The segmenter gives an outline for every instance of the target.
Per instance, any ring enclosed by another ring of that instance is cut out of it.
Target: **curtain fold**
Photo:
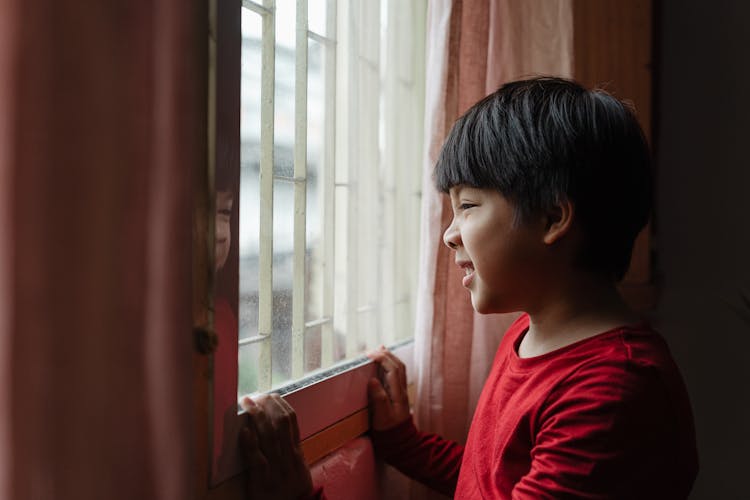
[[[0,16],[0,206],[0,420],[0,499],[182,499],[191,497],[192,440],[191,233],[192,222],[191,177],[196,162],[205,163],[205,4],[171,1],[83,4],[47,1],[0,0]]]
[[[432,172],[442,144],[454,121],[473,104],[506,82],[534,74],[572,75],[572,0],[432,0],[428,5],[425,125],[425,150],[423,171],[421,248],[418,293],[415,349],[417,398],[414,404],[417,427],[461,442],[465,440],[477,401],[502,334],[518,314],[478,315],[472,308],[469,294],[461,285],[462,272],[453,264],[454,255],[442,242],[442,234],[453,216],[447,197],[434,190]],[[411,494],[413,498],[439,497],[416,486]]]

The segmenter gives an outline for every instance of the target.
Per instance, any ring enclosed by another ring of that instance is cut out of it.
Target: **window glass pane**
[[[241,98],[240,135],[242,140],[241,161],[259,163],[260,155],[260,98],[262,57],[261,46],[261,37],[262,27],[261,16],[242,8],[242,39],[241,72]]]
[[[305,372],[309,372],[321,368],[322,364],[322,352],[321,348],[322,338],[322,329],[321,325],[317,325],[307,328],[306,327],[304,342],[304,366]]]
[[[258,335],[259,250],[260,200],[259,178],[261,150],[260,142],[261,112],[262,20],[260,15],[242,8],[242,37],[240,99],[240,147],[239,246],[239,319],[238,332],[240,342]],[[243,345],[239,351],[239,378],[238,391],[240,395],[257,390],[258,345]]]
[[[260,208],[259,199],[259,175],[257,162],[248,164],[242,161],[245,159],[241,157],[240,211],[239,252],[240,256],[239,271],[239,300],[240,306],[239,329],[240,339],[258,335],[259,249],[259,229],[260,224],[259,215]]]
[[[326,25],[327,4],[329,0],[309,0],[308,7],[308,29],[316,33],[324,36],[327,34]]]
[[[276,0],[276,21],[275,25],[276,35],[275,79],[274,154],[274,175],[293,177],[294,167],[295,98],[295,21],[296,5],[295,0]]]
[[[277,51],[282,48],[294,49],[296,42],[296,0],[275,0],[276,14],[276,25],[275,23],[276,35]],[[279,72],[279,68],[277,68],[277,73]]]
[[[322,222],[325,216],[323,212],[324,206],[321,202],[320,197],[324,190],[324,178],[323,174],[326,158],[325,128],[326,124],[325,107],[325,74],[323,64],[323,46],[317,42],[309,40],[308,63],[307,150],[306,215],[306,282],[307,286],[305,320],[309,322],[323,317],[323,299],[325,250],[323,244]]]
[[[259,364],[259,343],[239,346],[239,353],[238,358],[240,370],[239,369],[238,394],[249,394],[258,391],[258,375],[257,371]]]
[[[291,377],[292,302],[294,234],[294,183],[284,180],[275,180],[274,184],[273,245],[273,328],[271,341],[272,349],[272,382],[275,386]]]
[[[420,30],[410,2],[308,0],[307,79],[307,95],[295,96],[298,62],[295,21],[296,0],[276,0],[273,147],[273,199],[262,200],[260,184],[260,104],[262,35],[259,15],[243,15],[241,144],[239,330],[239,393],[257,391],[270,378],[274,386],[282,385],[294,374],[313,372],[361,355],[363,350],[412,336],[419,232],[419,191],[422,151],[422,91]],[[273,242],[272,278],[264,278],[259,260],[261,219],[261,206],[273,206],[272,228]],[[294,163],[298,105],[306,106],[306,166],[295,175]],[[259,340],[259,290],[265,290],[272,289],[272,326],[268,343]],[[305,236],[305,243],[295,260],[295,234]],[[304,189],[305,207],[295,206],[295,190]],[[295,212],[304,213],[304,226],[295,231]],[[296,299],[300,316],[293,320]],[[337,17],[339,32],[332,32]]]
[[[339,354],[341,359],[345,358],[347,352],[355,353],[357,332],[355,324],[353,323],[354,315],[349,313],[357,306],[353,296],[353,283],[355,275],[351,269],[349,255],[351,251],[349,234],[351,215],[348,209],[350,207],[349,184],[338,184],[335,190],[335,241],[334,288],[334,331],[341,337],[342,350]],[[337,168],[337,172],[342,169]]]

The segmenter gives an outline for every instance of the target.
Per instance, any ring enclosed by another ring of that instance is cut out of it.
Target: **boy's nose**
[[[450,248],[455,250],[459,246],[460,242],[460,234],[455,226],[454,221],[451,221],[451,223],[446,229],[443,235],[444,244]]]

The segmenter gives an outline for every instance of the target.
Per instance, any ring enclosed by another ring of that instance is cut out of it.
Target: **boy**
[[[377,454],[406,474],[456,498],[686,498],[697,472],[697,457],[690,406],[682,380],[663,340],[624,305],[615,287],[627,269],[635,237],[648,220],[651,202],[651,179],[648,146],[632,112],[614,97],[559,78],[539,78],[509,83],[471,108],[454,126],[447,139],[435,169],[436,187],[450,195],[454,218],[444,234],[444,243],[454,250],[475,310],[481,313],[524,311],[504,336],[478,404],[465,447],[416,430],[409,414],[403,364],[384,349],[370,355],[383,366],[385,383],[370,381],[373,441]],[[253,419],[261,413],[257,407],[250,412]]]

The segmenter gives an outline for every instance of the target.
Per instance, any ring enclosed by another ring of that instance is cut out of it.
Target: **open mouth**
[[[463,286],[468,288],[471,284],[474,278],[475,272],[474,267],[472,263],[467,261],[457,263],[464,271],[464,276],[462,282]]]

